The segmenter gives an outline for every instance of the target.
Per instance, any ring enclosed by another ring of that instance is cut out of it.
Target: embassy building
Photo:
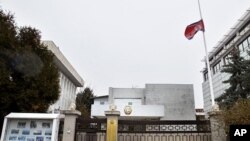
[[[209,61],[211,69],[213,87],[214,95],[215,99],[222,95],[224,92],[229,86],[229,84],[222,83],[230,77],[230,74],[224,73],[221,72],[222,66],[227,64],[229,60],[227,59],[229,56],[230,52],[234,49],[238,49],[240,52],[241,56],[245,58],[245,59],[249,59],[250,58],[247,53],[247,49],[248,51],[250,47],[250,7],[233,27],[217,44],[214,48],[209,54]],[[212,109],[211,97],[210,93],[207,67],[202,70],[203,76],[202,91],[203,89],[204,110],[206,114]],[[206,62],[205,65],[206,67]]]
[[[120,111],[120,115],[119,119],[126,120],[195,120],[196,116],[194,102],[194,93],[192,84],[146,84],[144,88],[109,88],[109,95],[97,97],[94,97],[94,102],[91,106],[91,117],[101,119],[106,118],[105,111],[108,111],[110,109],[110,105],[115,105],[117,111]]]
[[[42,43],[47,46],[47,49],[51,51],[54,55],[54,61],[56,66],[58,67],[59,73],[60,96],[58,100],[53,104],[49,107],[48,112],[54,111],[57,112],[61,110],[68,110],[71,105],[71,103],[75,103],[76,96],[76,92],[78,87],[83,87],[84,83],[84,81],[82,78],[70,63],[60,50],[59,47],[57,47],[53,41],[43,41]]]

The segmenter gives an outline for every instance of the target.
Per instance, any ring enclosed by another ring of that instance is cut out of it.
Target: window
[[[128,105],[132,105],[132,102],[128,102]]]
[[[238,48],[240,52],[241,56],[245,58],[249,56],[248,55],[247,51],[249,50],[250,46],[250,41],[249,43],[250,39],[249,41],[250,37],[249,35],[249,37],[242,41],[238,46]]]
[[[224,62],[222,61],[220,61],[220,68],[221,70],[224,64]]]
[[[219,62],[213,66],[213,74],[215,74],[220,71],[220,62]]]
[[[244,52],[244,49],[242,44],[241,43],[238,47],[238,48],[240,52]]]
[[[224,58],[224,63],[225,65],[229,64],[230,60],[229,58],[230,54],[231,53],[227,54]]]
[[[204,81],[207,81],[208,79],[208,73],[206,71],[204,74]]]
[[[238,47],[243,46],[241,47],[245,50],[244,51],[248,50],[248,49],[250,46],[250,39],[249,41],[250,37],[250,36],[247,38],[237,46],[240,46]]]
[[[248,43],[250,43],[250,35],[248,38]]]
[[[104,101],[100,101],[100,105],[104,105],[105,102]]]
[[[245,40],[244,39],[243,44],[244,49],[246,49],[248,46],[248,42],[249,41]]]
[[[217,71],[217,70],[216,66],[213,66],[213,73],[214,75]]]

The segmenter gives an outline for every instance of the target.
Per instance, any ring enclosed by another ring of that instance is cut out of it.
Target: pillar
[[[63,136],[63,140],[61,141],[74,141],[75,137],[75,133],[76,119],[82,114],[79,111],[75,110],[66,110],[64,111],[63,112],[64,116],[65,114],[64,123]]]
[[[107,118],[107,122],[106,137],[106,141],[117,141],[118,125],[118,117],[120,116],[120,112],[118,111],[112,110],[110,111],[105,111],[105,114]]]
[[[219,111],[212,111],[208,113],[210,121],[211,127],[211,137],[212,141],[224,141],[228,140],[225,138],[227,137],[224,129],[224,124],[222,120],[220,118],[221,112]]]

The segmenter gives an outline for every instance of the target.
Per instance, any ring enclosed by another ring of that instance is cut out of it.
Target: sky
[[[198,0],[91,0],[0,0],[0,7],[4,10],[13,13],[18,26],[31,26],[41,30],[42,40],[52,40],[59,47],[61,51],[85,81],[85,86],[91,87],[96,95],[108,95],[108,87],[131,88],[143,88],[147,83],[172,84],[194,84],[195,104],[196,108],[203,108],[202,85],[203,79],[201,71],[205,66],[203,59],[205,55],[202,32],[198,32],[192,40],[187,40],[184,35],[184,31],[187,25],[200,20]],[[205,27],[205,33],[208,50],[211,51],[250,6],[250,0],[200,0],[202,14]]]

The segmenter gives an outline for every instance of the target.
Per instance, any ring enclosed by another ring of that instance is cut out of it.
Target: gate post
[[[226,141],[226,134],[224,129],[224,125],[223,121],[220,120],[220,118],[221,112],[219,111],[211,111],[209,112],[208,113],[209,117],[211,126],[210,125],[211,129],[211,135],[212,141]]]
[[[120,116],[120,112],[115,110],[115,108],[109,108],[112,110],[108,111],[105,111],[105,114],[107,118],[107,122],[106,137],[106,141],[117,141],[118,125],[118,117]]]
[[[79,111],[75,110],[67,110],[63,111],[64,116],[65,114],[64,123],[63,136],[63,140],[61,141],[74,141],[75,134],[76,120],[79,115],[81,115],[81,113]]]

